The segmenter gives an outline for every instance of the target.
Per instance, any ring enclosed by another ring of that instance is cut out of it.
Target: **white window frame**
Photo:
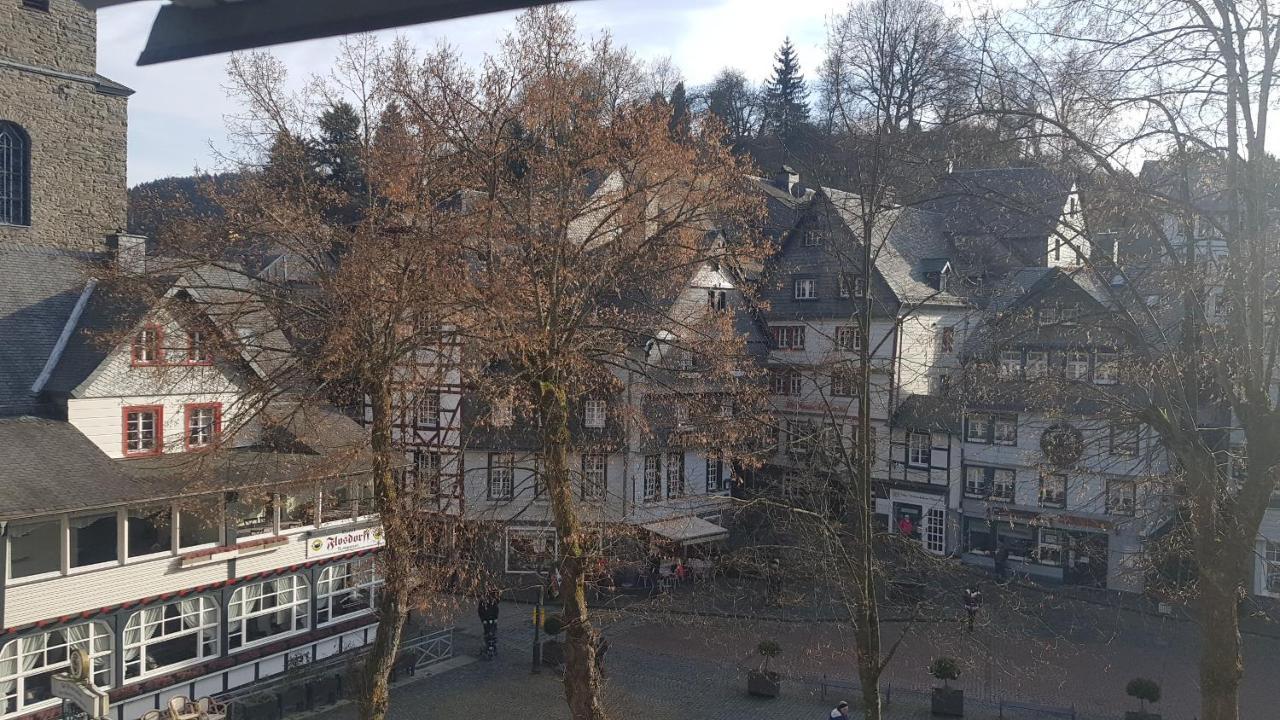
[[[109,689],[114,683],[112,670],[114,633],[106,622],[93,621],[62,626],[12,640],[0,646],[0,716],[8,717],[58,705],[61,701],[55,697],[30,702],[26,701],[26,681],[31,678],[66,671],[70,667],[69,650],[77,647],[87,654],[91,664],[91,676],[93,684],[102,689]],[[61,633],[60,641],[50,646],[49,639],[55,633]],[[72,632],[85,635],[82,639],[70,640]],[[51,650],[55,657],[61,654],[61,660],[50,660]],[[9,702],[13,702],[13,710],[9,709]]]
[[[1042,507],[1065,509],[1067,505],[1067,492],[1069,484],[1069,478],[1063,473],[1041,473],[1038,504]],[[1051,500],[1047,491],[1060,484],[1061,486],[1059,493],[1052,493],[1056,495],[1061,494],[1061,500]]]
[[[187,331],[187,340],[188,344],[187,361],[191,363],[207,363],[211,361],[211,355],[208,350],[207,345],[207,339],[203,330],[196,329]]]
[[[489,453],[486,480],[486,499],[493,501],[502,501],[514,499],[514,472],[515,462],[513,453]]]
[[[1019,350],[1000,350],[999,360],[1000,374],[1009,377],[1021,377],[1023,369],[1022,365],[1023,361],[1022,352]]]
[[[126,623],[124,633],[124,674],[126,683],[158,675],[168,674],[178,669],[202,663],[219,656],[220,608],[211,596],[199,596],[140,609],[131,615]],[[191,659],[169,665],[145,668],[146,647],[189,635],[196,636],[196,655]],[[174,620],[179,623],[180,629],[168,634],[165,630],[165,625]],[[159,619],[143,617],[159,610]],[[167,617],[170,608],[177,608],[174,618]],[[134,674],[130,674],[130,668],[135,665],[139,668]],[[130,652],[136,650],[136,658],[129,658]],[[194,619],[195,625],[187,625],[188,619]],[[148,632],[149,627],[156,627],[156,631]]]
[[[1018,437],[1018,425],[1016,416],[995,414],[991,416],[991,440],[993,444],[1004,446],[1016,446]],[[1006,431],[1012,429],[1011,433]],[[1002,432],[1002,428],[1007,432]]]
[[[606,425],[607,407],[607,402],[602,399],[586,399],[584,403],[583,423],[586,428],[604,428]]]
[[[835,338],[835,350],[843,352],[851,352],[861,350],[862,345],[860,327],[853,325],[845,325],[836,327]]]
[[[1264,582],[1266,591],[1275,594],[1280,594],[1280,542],[1274,542],[1267,540],[1265,544],[1264,554],[1265,568]]]
[[[196,406],[188,406],[184,414],[186,418],[186,426],[184,430],[184,441],[187,448],[205,448],[211,446],[217,438],[219,416],[219,411],[217,407],[207,404]],[[206,413],[208,414],[207,423],[199,421]]]
[[[1050,358],[1050,352],[1043,350],[1031,350],[1026,352],[1025,371],[1025,377],[1028,379],[1035,379],[1047,376],[1049,372]]]
[[[1009,468],[992,468],[991,477],[989,487],[988,499],[1000,502],[1014,502],[1016,497],[1016,470]],[[1002,486],[1007,484],[1008,490],[1008,494],[997,493],[997,487]],[[1003,475],[1007,477],[1007,483],[1001,482],[997,479]]]
[[[799,300],[814,300],[818,299],[818,280],[815,278],[798,278],[793,281],[794,299]]]
[[[373,613],[377,606],[377,597],[384,580],[378,573],[374,561],[368,557],[354,559],[328,565],[321,572],[317,580],[316,599],[316,627],[323,627],[357,617]],[[363,608],[354,612],[334,613],[334,609],[339,601],[347,597],[363,598]]]
[[[771,328],[776,349],[783,350],[805,350],[805,325],[776,325]]]
[[[581,457],[582,478],[581,499],[593,501],[604,500],[607,496],[608,467],[609,455],[605,453],[583,453]]]
[[[801,394],[802,384],[801,373],[796,369],[775,367],[770,369],[770,389],[773,394],[788,396],[797,396]]]
[[[1064,365],[1065,369],[1065,376],[1067,380],[1086,382],[1089,380],[1089,373],[1090,359],[1088,351],[1074,350],[1076,351],[1067,351]]]
[[[139,406],[126,411],[124,417],[124,429],[125,435],[124,444],[126,456],[144,456],[162,452],[163,434],[163,410],[161,406]],[[144,415],[150,415],[150,447],[144,447],[142,443],[148,439],[144,435]],[[136,423],[129,415],[137,415]],[[136,424],[136,430],[132,426]],[[136,440],[134,436],[136,431]]]
[[[1095,368],[1093,382],[1099,385],[1109,385],[1118,383],[1119,371],[1118,367],[1119,353],[1103,351],[1098,351],[1096,356]]]
[[[726,487],[724,475],[724,454],[718,450],[707,450],[705,462],[705,488],[707,493],[715,493],[724,491]]]
[[[413,423],[415,427],[434,428],[440,426],[441,402],[441,394],[433,389],[420,390],[414,399],[414,408]]]
[[[849,398],[858,398],[861,378],[851,368],[841,366],[834,368],[831,377],[830,393],[832,397]]]
[[[683,452],[668,452],[666,459],[665,475],[666,485],[666,498],[684,497],[687,491]]]
[[[909,431],[908,436],[907,461],[908,467],[927,469],[931,466],[932,437],[930,432]],[[924,446],[918,445],[923,438]]]
[[[643,476],[642,497],[643,501],[650,502],[660,500],[662,493],[662,462],[660,454],[650,454],[643,457]]]
[[[928,552],[938,555],[945,554],[945,511],[935,507],[926,510],[922,518],[923,531],[921,535],[922,544]]]
[[[964,495],[977,498],[986,498],[989,494],[990,490],[988,480],[988,468],[976,465],[966,465],[964,472]]]
[[[67,546],[69,542],[67,535],[66,518],[62,516],[55,516],[14,522],[9,525],[8,530],[5,534],[6,551],[6,575],[10,585],[17,585],[58,576],[63,573],[68,551]],[[14,553],[12,541],[16,528],[26,525],[44,525],[46,524],[56,525],[58,532],[58,540],[59,544],[55,569],[27,575],[15,577],[12,570]]]
[[[1136,480],[1112,478],[1106,481],[1106,510],[1107,514],[1123,516],[1134,516],[1136,512]]]
[[[310,585],[302,575],[286,575],[259,582],[241,586],[234,591],[227,606],[228,624],[228,652],[237,652],[308,631],[310,616]],[[279,616],[285,614],[289,621],[282,631],[251,641],[247,637],[249,623],[255,619],[268,616]],[[246,596],[256,590],[259,595],[251,599]]]
[[[990,444],[992,435],[993,419],[992,415],[987,413],[968,413],[965,417],[965,441],[975,443]]]
[[[1062,530],[1041,528],[1037,534],[1036,543],[1036,563],[1054,566],[1062,566],[1063,564],[1066,541]]]

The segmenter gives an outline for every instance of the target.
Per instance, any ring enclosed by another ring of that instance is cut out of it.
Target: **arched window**
[[[237,650],[305,630],[309,619],[309,586],[304,578],[297,576],[287,576],[241,587],[232,594],[228,609],[228,645],[230,650]]]
[[[100,688],[108,688],[111,683],[111,664],[112,634],[110,628],[103,622],[89,622],[59,628],[43,633],[12,640],[0,648],[0,715],[28,712],[38,707],[50,706],[55,703],[51,687],[51,679],[54,674],[67,671],[69,667],[69,649],[78,648],[91,658],[93,683]]]
[[[218,656],[219,608],[211,597],[204,596],[147,608],[131,615],[124,629],[124,674],[126,681],[159,673]]]
[[[317,624],[321,625],[372,612],[375,608],[378,588],[384,582],[377,573],[372,559],[363,558],[330,565],[321,572],[317,585]]]
[[[30,221],[29,213],[30,197],[30,145],[28,136],[18,125],[0,120],[0,225],[28,225]]]

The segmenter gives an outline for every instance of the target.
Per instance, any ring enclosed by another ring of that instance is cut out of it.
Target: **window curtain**
[[[91,661],[91,675],[93,684],[100,687],[106,687],[110,682],[110,655],[111,643],[110,634],[106,627],[100,623],[84,623],[65,628],[69,648],[76,648],[87,654]]]
[[[15,704],[13,709],[16,709],[17,695],[17,682],[15,676],[18,670],[18,648],[21,640],[14,640],[4,645],[0,650],[0,677],[13,678],[15,679],[0,680],[0,714],[9,711],[8,699],[12,698]]]
[[[186,628],[204,627],[200,633],[202,649],[201,654],[207,654],[203,647],[211,643],[216,653],[218,626],[217,605],[207,598],[196,598],[179,602],[179,608],[183,616],[183,623]],[[246,592],[252,588],[257,589],[259,598],[262,590],[258,584],[245,587]]]
[[[125,647],[124,658],[126,666],[133,661],[137,660],[147,640],[153,637],[158,633],[162,626],[164,607],[160,606],[145,609],[134,614],[126,626],[124,637]],[[138,669],[139,674],[146,671],[145,662]]]

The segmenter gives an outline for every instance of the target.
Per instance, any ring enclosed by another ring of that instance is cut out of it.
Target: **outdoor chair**
[[[186,696],[178,695],[169,699],[168,704],[168,708],[170,720],[198,720],[200,716],[198,709],[194,706]]]
[[[150,710],[145,713],[141,716],[140,720],[161,720],[162,716],[160,711],[156,710]]]
[[[228,714],[225,704],[208,697],[202,697],[197,699],[196,704],[201,720],[225,720]]]

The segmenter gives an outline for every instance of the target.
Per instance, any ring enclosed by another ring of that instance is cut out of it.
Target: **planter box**
[[[964,713],[964,693],[960,688],[933,688],[931,707],[932,714],[953,717],[962,717]]]
[[[1126,711],[1125,716],[1125,720],[1162,720],[1162,716],[1157,713],[1141,711]]]
[[[780,694],[780,676],[774,672],[765,672],[752,670],[748,672],[748,693],[753,696],[775,698]]]

